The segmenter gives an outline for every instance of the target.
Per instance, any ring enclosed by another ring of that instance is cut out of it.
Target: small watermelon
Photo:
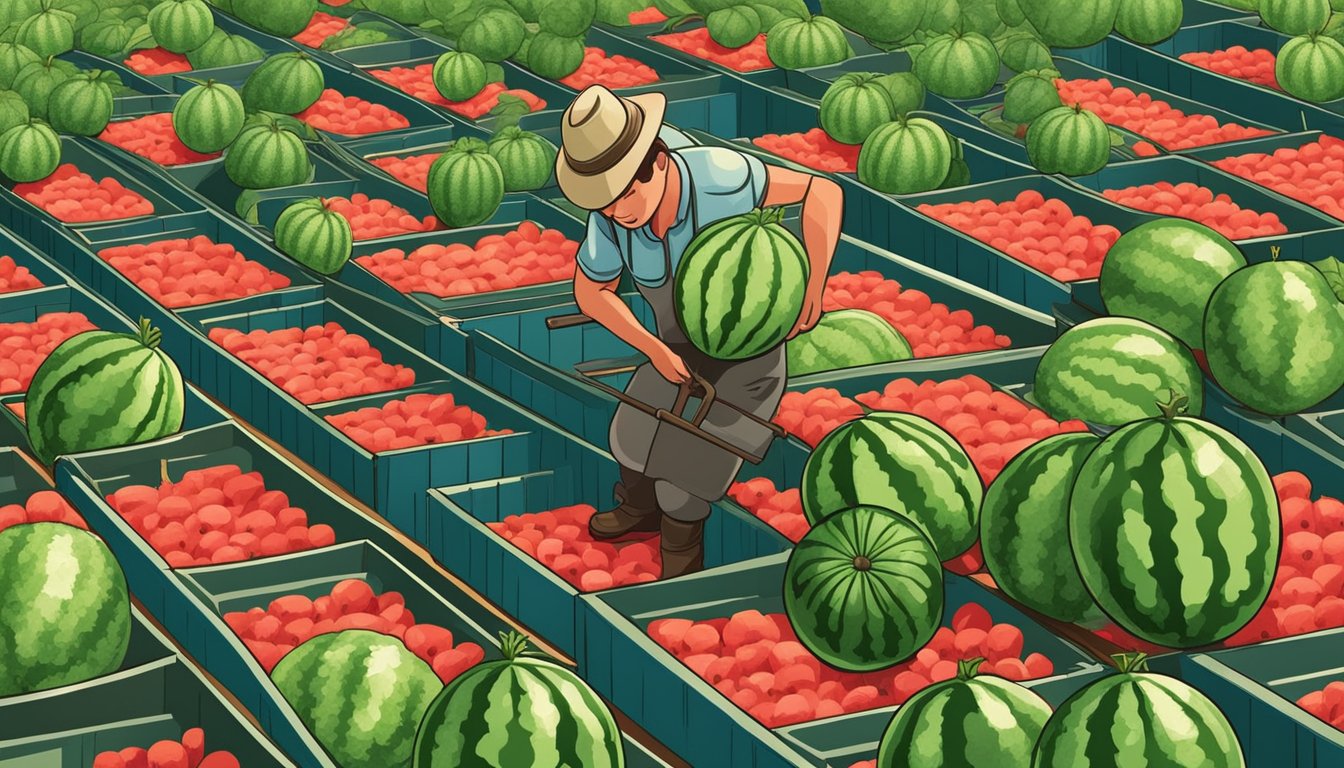
[[[997,50],[988,38],[974,32],[962,34],[952,33],[934,38],[914,59],[914,72],[930,92],[950,99],[968,99],[982,97],[991,90],[997,82],[1000,71],[1000,59]]]
[[[1182,0],[1121,0],[1115,22],[1115,30],[1123,36],[1142,45],[1154,45],[1171,37],[1179,30],[1183,19],[1184,4]]]
[[[892,121],[895,117],[895,109],[889,91],[879,81],[880,77],[876,74],[859,72],[845,74],[835,80],[826,90],[821,100],[819,110],[819,122],[824,131],[837,142],[854,145],[862,144],[874,130]]]
[[[198,48],[186,53],[188,61],[193,69],[207,69],[232,66],[262,60],[265,56],[264,51],[254,43],[241,35],[232,35],[216,27],[210,38]]]
[[[1318,32],[1324,28],[1332,13],[1330,0],[1259,0],[1259,14],[1264,25],[1284,34],[1295,36]]]
[[[473,137],[464,137],[457,140],[431,164],[427,179],[427,193],[434,212],[447,226],[456,228],[474,226],[489,220],[499,208],[505,192],[503,172],[500,165],[490,153],[487,142]]]
[[[1019,4],[1018,0],[997,0],[996,7],[996,11],[1001,21],[1008,26],[1017,26],[1022,24],[1027,20]]]
[[[337,273],[351,257],[353,249],[353,235],[351,226],[344,216],[330,209],[324,200],[312,198],[292,203],[281,212],[274,227],[274,238],[277,249],[320,274],[329,275]]]
[[[1201,413],[1203,405],[1203,376],[1190,350],[1168,333],[1140,320],[1122,317],[1104,317],[1085,322],[1067,330],[1049,347],[1039,362],[1035,377],[1033,396],[1042,407],[1058,420],[1077,419],[1097,425],[1118,426],[1139,419],[1160,415],[1154,395],[1172,389],[1187,394],[1191,413]]]
[[[115,60],[121,58],[130,45],[135,30],[127,24],[116,20],[97,21],[83,29],[76,37],[76,48],[96,56]]]
[[[231,86],[210,80],[189,90],[178,101],[173,110],[172,119],[175,132],[184,145],[194,151],[207,154],[221,151],[230,145],[241,133],[246,117],[244,103],[238,92]]]
[[[318,0],[231,0],[232,4],[231,13],[247,23],[270,34],[286,38],[296,35],[305,29],[317,10]]]
[[[884,669],[908,659],[928,643],[937,630],[943,613],[944,585],[941,566],[932,543],[919,525],[901,513],[873,506],[858,506],[837,511],[815,524],[797,544],[789,557],[784,579],[784,610],[800,642],[821,661],[844,672],[869,672]]]
[[[0,3],[0,29],[18,25],[30,17],[38,14],[44,9],[40,0],[9,0],[4,3]]]
[[[879,191],[891,194],[909,194],[930,191],[937,188],[947,177],[951,169],[954,151],[952,139],[939,125],[924,117],[906,117],[879,127],[864,142],[858,158],[857,173],[859,181]]]
[[[809,266],[802,243],[782,224],[783,208],[755,211],[721,220],[703,229],[687,247],[675,275],[675,309],[678,323],[692,344],[711,357],[723,360],[739,360],[759,356],[783,343],[796,324],[801,313]]]
[[[715,43],[726,48],[736,49],[748,44],[764,31],[760,15],[750,5],[741,5],[715,10],[706,16],[705,23],[708,34]]]
[[[1344,98],[1344,43],[1324,35],[1310,35],[1295,38],[1287,42],[1279,52],[1276,60],[1275,69],[1276,80],[1287,93],[1307,101],[1319,103],[1334,101]]]
[[[558,151],[556,146],[538,134],[513,126],[506,126],[498,131],[488,142],[488,152],[498,163],[502,171],[505,192],[533,191],[544,187],[550,182]]]
[[[325,87],[325,80],[321,68],[308,54],[300,52],[271,55],[249,75],[242,89],[242,97],[249,111],[264,111],[292,115],[297,114],[311,106],[320,98]]]
[[[926,94],[924,86],[917,76],[910,72],[901,72],[878,76],[875,81],[886,90],[891,98],[893,109],[893,115],[898,118],[923,108]]]
[[[227,176],[236,184],[245,189],[266,189],[307,183],[313,177],[314,167],[301,138],[272,120],[245,126],[226,152],[224,165]]]
[[[909,37],[918,27],[925,10],[925,2],[907,0],[828,0],[822,0],[820,6],[822,13],[847,28],[868,39],[884,43],[895,43]]]
[[[100,79],[97,72],[81,72],[59,84],[51,91],[48,106],[51,127],[61,133],[86,136],[97,136],[106,128],[113,114],[114,102],[112,91],[108,84]]]
[[[131,603],[125,576],[114,555],[99,537],[73,526],[55,522],[39,522],[14,525],[0,531],[0,572],[7,574],[0,582],[0,698],[82,682],[115,672],[126,657],[131,631]]]
[[[588,32],[594,21],[596,10],[595,0],[566,0],[559,2],[550,1],[542,6],[538,15],[538,22],[540,29],[562,37],[581,37]]]
[[[1094,756],[1105,755],[1108,764],[1119,766],[1204,766],[1208,768],[1245,768],[1246,764],[1235,732],[1219,708],[1199,691],[1175,678],[1148,672],[1144,653],[1115,656],[1118,672],[1093,682],[1065,700],[1044,727],[1031,764],[1033,768],[1075,768],[1095,764]],[[1142,724],[1138,728],[1118,724]]]
[[[1102,169],[1108,163],[1111,144],[1111,133],[1105,122],[1093,112],[1078,105],[1056,107],[1040,115],[1029,125],[1026,136],[1028,156],[1033,165],[1042,172],[1078,176],[1090,175]]]
[[[835,510],[862,505],[878,506],[906,514],[924,528],[942,560],[948,560],[967,550],[976,539],[980,507],[984,491],[979,474],[963,447],[952,436],[928,419],[908,413],[876,412],[840,426],[825,437],[807,459],[803,472],[800,491],[804,514],[814,525]]]
[[[1162,416],[1134,421],[1108,435],[1083,463],[1071,496],[1068,522],[1071,545],[1084,583],[1101,609],[1122,628],[1145,641],[1172,648],[1192,648],[1222,641],[1246,625],[1262,608],[1276,576],[1281,538],[1279,505],[1274,486],[1261,460],[1237,437],[1210,422],[1183,416],[1184,398],[1173,392],[1171,401],[1161,404]]]
[[[11,128],[26,124],[30,118],[27,104],[17,92],[10,90],[0,90],[0,136]]]
[[[208,41],[215,29],[213,12],[203,0],[162,0],[149,13],[147,19],[150,30],[159,46],[173,53],[184,53],[197,49]]]
[[[998,17],[997,0],[958,0],[959,13],[958,28],[965,33],[974,33],[987,37],[996,33],[1003,25],[1003,21]]]
[[[563,79],[579,69],[583,62],[584,48],[582,39],[560,37],[544,32],[539,32],[530,42],[527,54],[527,67],[538,75],[554,80]]]
[[[91,330],[72,337],[56,348],[35,372],[26,395],[28,437],[35,456],[49,466],[59,456],[130,445],[159,439],[180,431],[184,416],[185,388],[178,366],[159,347],[162,333],[142,317],[135,334]]]
[[[23,97],[32,116],[45,120],[49,119],[50,96],[57,86],[63,83],[78,71],[67,63],[49,56],[43,61],[28,64],[19,73],[14,82],[13,89]]]
[[[908,341],[890,323],[869,311],[854,309],[844,309],[824,313],[815,327],[789,341],[787,347],[787,368],[789,377],[853,367],[912,359],[913,353]]]
[[[1003,119],[1012,123],[1029,124],[1044,113],[1061,106],[1061,102],[1055,82],[1060,73],[1052,69],[1045,70],[1030,70],[1018,74],[1008,81],[1004,96]]]
[[[24,183],[42,180],[54,173],[61,161],[61,144],[59,136],[46,123],[31,117],[28,122],[11,128],[0,136],[0,174],[15,182]]]
[[[74,50],[74,15],[64,11],[47,8],[29,17],[18,26],[14,42],[28,48],[41,57],[54,56]]]
[[[18,75],[26,65],[42,62],[43,58],[25,46],[11,42],[0,42],[0,88],[12,89]]]
[[[516,53],[528,32],[521,18],[510,9],[490,9],[482,13],[468,25],[458,38],[458,49],[471,53],[486,62],[501,62]]]
[[[1114,26],[1121,0],[1019,0],[1019,5],[1027,20],[1038,32],[1042,41],[1052,48],[1081,48],[1096,44],[1106,38]]]
[[[449,51],[442,54],[436,61],[432,70],[433,81],[439,94],[449,101],[458,102],[468,100],[477,94],[486,86],[487,76],[484,63],[474,54],[457,51]]]
[[[818,15],[807,19],[787,18],[774,25],[768,32],[766,40],[768,57],[776,67],[792,70],[823,66],[844,61],[855,54],[842,28],[833,19]]]
[[[1014,33],[995,40],[995,46],[999,53],[1003,65],[1015,72],[1049,69],[1054,66],[1050,49],[1036,37],[1029,33]]]

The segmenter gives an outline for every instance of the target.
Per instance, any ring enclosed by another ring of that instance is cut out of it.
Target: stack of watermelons
[[[734,49],[750,44],[764,34],[767,54],[774,66],[786,69],[801,69],[838,63],[853,56],[854,52],[840,24],[828,15],[813,15],[802,0],[657,0],[653,5],[670,18],[666,27],[672,28],[691,21],[702,20],[711,39],[723,48]]]
[[[1280,87],[1289,94],[1310,102],[1329,102],[1344,98],[1344,3],[1328,0],[1261,0],[1258,7],[1262,24],[1284,34],[1294,36],[1278,51],[1275,66],[1275,76]]]
[[[504,78],[499,62],[511,60],[548,79],[559,80],[576,71],[583,62],[585,35],[596,18],[598,4],[593,0],[424,0],[428,18],[418,24],[421,28],[448,39],[455,50],[471,54],[485,66],[485,82],[496,82]]]

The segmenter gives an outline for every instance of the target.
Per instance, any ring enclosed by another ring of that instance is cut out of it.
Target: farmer
[[[718,399],[768,420],[773,417],[786,385],[785,345],[781,344],[756,358],[723,362],[702,354],[685,338],[674,313],[674,274],[685,250],[696,234],[717,221],[756,209],[802,203],[802,235],[811,266],[802,309],[789,338],[812,328],[821,316],[823,287],[841,230],[843,199],[841,188],[829,179],[762,163],[755,157],[724,147],[689,146],[672,150],[660,134],[667,99],[659,92],[624,98],[597,84],[582,91],[562,116],[562,145],[556,167],[558,184],[571,203],[590,211],[585,242],[580,247],[573,289],[579,309],[646,357],[625,390],[631,398],[657,408],[673,408],[680,386],[693,371],[713,385]],[[694,572],[703,568],[703,528],[713,503],[721,499],[741,468],[741,457],[622,403],[610,426],[610,450],[621,467],[614,508],[592,516],[589,529],[596,539],[615,539],[634,533],[660,532],[663,579]],[[714,406],[701,426],[730,444],[759,455],[770,444],[771,432],[728,407]],[[622,275],[628,272],[653,312],[657,331],[650,334],[617,292]]]

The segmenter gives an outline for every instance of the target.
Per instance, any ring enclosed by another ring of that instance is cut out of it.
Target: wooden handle
[[[593,322],[592,318],[582,313],[573,313],[575,314],[560,315],[548,317],[545,321],[548,330],[554,330],[573,327]]]

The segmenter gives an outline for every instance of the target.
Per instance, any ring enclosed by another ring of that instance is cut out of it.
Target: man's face
[[[600,211],[620,226],[630,229],[638,229],[650,221],[663,197],[666,188],[668,156],[663,152],[655,162],[651,178],[647,181],[640,181],[637,177],[621,197]]]

